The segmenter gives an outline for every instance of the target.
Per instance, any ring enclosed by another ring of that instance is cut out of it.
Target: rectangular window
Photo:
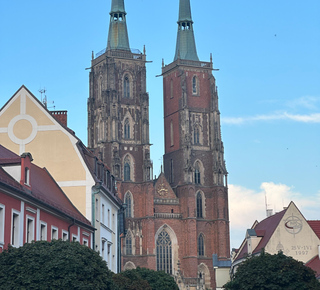
[[[0,205],[0,244],[4,244],[4,233],[5,217],[5,206],[1,204]]]
[[[26,243],[29,243],[33,241],[34,239],[34,219],[30,217],[27,216],[26,225]]]
[[[108,227],[110,227],[110,209],[108,209]]]
[[[25,170],[25,184],[28,185],[30,184],[30,173],[29,168],[26,167]]]
[[[62,240],[64,241],[68,241],[68,232],[63,230],[62,231]]]
[[[95,208],[96,212],[95,217],[96,215],[96,220],[99,220],[98,216],[99,218],[99,204],[98,199],[94,200],[96,201]]]
[[[101,219],[103,224],[105,224],[105,207],[103,203],[102,206],[102,215]]]
[[[11,236],[11,244],[16,247],[19,246],[19,231],[20,215],[18,213],[14,212],[12,214],[12,219]]]
[[[103,240],[102,243],[101,254],[101,256],[104,260],[105,250],[105,240]]]
[[[41,222],[40,225],[40,240],[42,241],[46,241],[47,239],[47,224],[43,222]]]
[[[77,236],[73,235],[72,236],[72,240],[73,242],[77,242],[78,241]]]
[[[57,241],[58,237],[58,228],[54,227],[52,227],[51,230],[51,240],[56,239]]]
[[[83,245],[88,246],[88,240],[87,239],[83,239]]]

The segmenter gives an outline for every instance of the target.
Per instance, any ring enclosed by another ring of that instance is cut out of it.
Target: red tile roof
[[[254,254],[258,253],[264,248],[265,248],[268,242],[275,230],[284,215],[286,211],[286,209],[269,217],[263,220],[259,223],[256,224],[251,228],[255,230],[258,237],[262,237],[258,245],[254,250],[252,254]],[[235,260],[236,261],[244,258],[247,257],[248,253],[247,242],[248,241],[244,240],[243,245],[240,252],[237,256]]]
[[[319,279],[320,277],[320,260],[318,255],[316,256],[305,264],[307,266],[314,270],[316,273],[316,278]]]
[[[318,220],[311,220],[307,221],[310,226],[318,237],[319,239],[320,237],[320,221]]]
[[[10,160],[20,160],[20,157],[14,153],[10,151],[1,145],[0,146],[0,183],[4,184],[19,190],[22,194],[27,195],[45,204],[82,223],[89,225],[91,224],[78,210],[71,202],[52,177],[49,173],[45,168],[41,168],[31,163],[30,174],[31,191],[28,190],[2,169],[1,166],[10,164]],[[19,165],[21,161],[19,161]]]

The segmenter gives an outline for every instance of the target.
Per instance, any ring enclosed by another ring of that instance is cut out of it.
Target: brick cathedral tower
[[[178,27],[175,57],[172,63],[162,67],[164,98],[164,118],[165,144],[164,167],[165,175],[180,201],[182,211],[187,217],[185,221],[187,232],[186,238],[190,244],[183,256],[181,263],[181,267],[189,270],[189,276],[194,272],[194,265],[205,264],[210,271],[213,286],[214,272],[210,255],[214,254],[214,260],[223,261],[230,258],[227,174],[224,157],[224,147],[221,139],[220,120],[220,114],[218,106],[218,96],[215,78],[212,74],[213,66],[211,57],[209,62],[199,61],[196,49],[190,4],[190,0],[180,0]],[[198,243],[198,247],[192,245],[191,241]],[[204,249],[200,246],[204,244]]]
[[[151,181],[152,171],[152,163],[150,159],[149,126],[149,97],[146,91],[146,52],[140,53],[130,50],[126,22],[126,14],[123,0],[112,0],[110,23],[107,48],[92,59],[90,78],[90,94],[88,102],[88,146],[99,152],[104,161],[112,167],[113,174],[118,177],[118,187],[119,195],[126,205],[125,215],[126,233],[121,245],[122,269],[131,269],[138,266],[165,271],[175,277],[180,289],[214,289],[219,283],[222,270],[224,278],[228,275],[229,243],[229,230],[227,176],[224,159],[224,153],[220,130],[220,117],[215,79],[212,74],[213,67],[212,62],[200,62],[197,55],[189,0],[180,0],[177,43],[175,58],[171,64],[162,67],[164,90],[164,110],[165,140],[164,171],[157,179]]]
[[[126,20],[126,13],[123,0],[112,0],[107,48],[92,58],[90,77],[90,89],[88,103],[88,147],[93,148],[112,169],[112,174],[123,181],[132,182],[141,182],[150,180],[152,173],[152,163],[150,159],[149,128],[149,97],[146,91],[146,53],[130,49]]]

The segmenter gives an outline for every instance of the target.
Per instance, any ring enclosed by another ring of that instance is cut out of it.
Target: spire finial
[[[94,58],[94,51],[92,51],[92,61]]]
[[[190,0],[180,0],[179,7],[178,33],[177,38],[176,51],[174,61],[178,59],[177,58],[190,60],[199,61],[197,54],[195,41],[193,27],[193,23],[191,15],[191,11]]]
[[[108,35],[107,50],[117,49],[122,50],[130,50],[128,34],[127,30],[126,17],[126,13],[124,5],[124,0],[112,0],[111,6],[110,17],[109,33]]]

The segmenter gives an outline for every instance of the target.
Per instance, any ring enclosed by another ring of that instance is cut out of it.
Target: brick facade
[[[164,170],[157,179],[152,180],[149,137],[149,97],[146,91],[146,53],[136,54],[108,45],[107,51],[92,60],[90,76],[90,96],[88,102],[88,146],[101,153],[102,159],[112,167],[113,174],[119,178],[117,186],[120,197],[126,205],[126,235],[122,239],[122,269],[131,269],[138,266],[165,271],[175,276],[180,289],[195,289],[203,286],[207,289],[214,289],[216,285],[216,274],[214,269],[212,255],[216,255],[221,262],[230,258],[227,174],[220,128],[220,113],[218,107],[218,97],[215,80],[212,74],[213,62],[202,62],[195,60],[180,59],[179,50],[173,63],[162,67],[164,106],[164,137],[165,141]],[[130,179],[127,178],[125,164],[130,158]],[[198,59],[195,50],[191,53],[193,59]],[[130,136],[126,135],[130,126]],[[130,89],[130,98],[126,95]],[[121,32],[126,34],[126,29]]]

